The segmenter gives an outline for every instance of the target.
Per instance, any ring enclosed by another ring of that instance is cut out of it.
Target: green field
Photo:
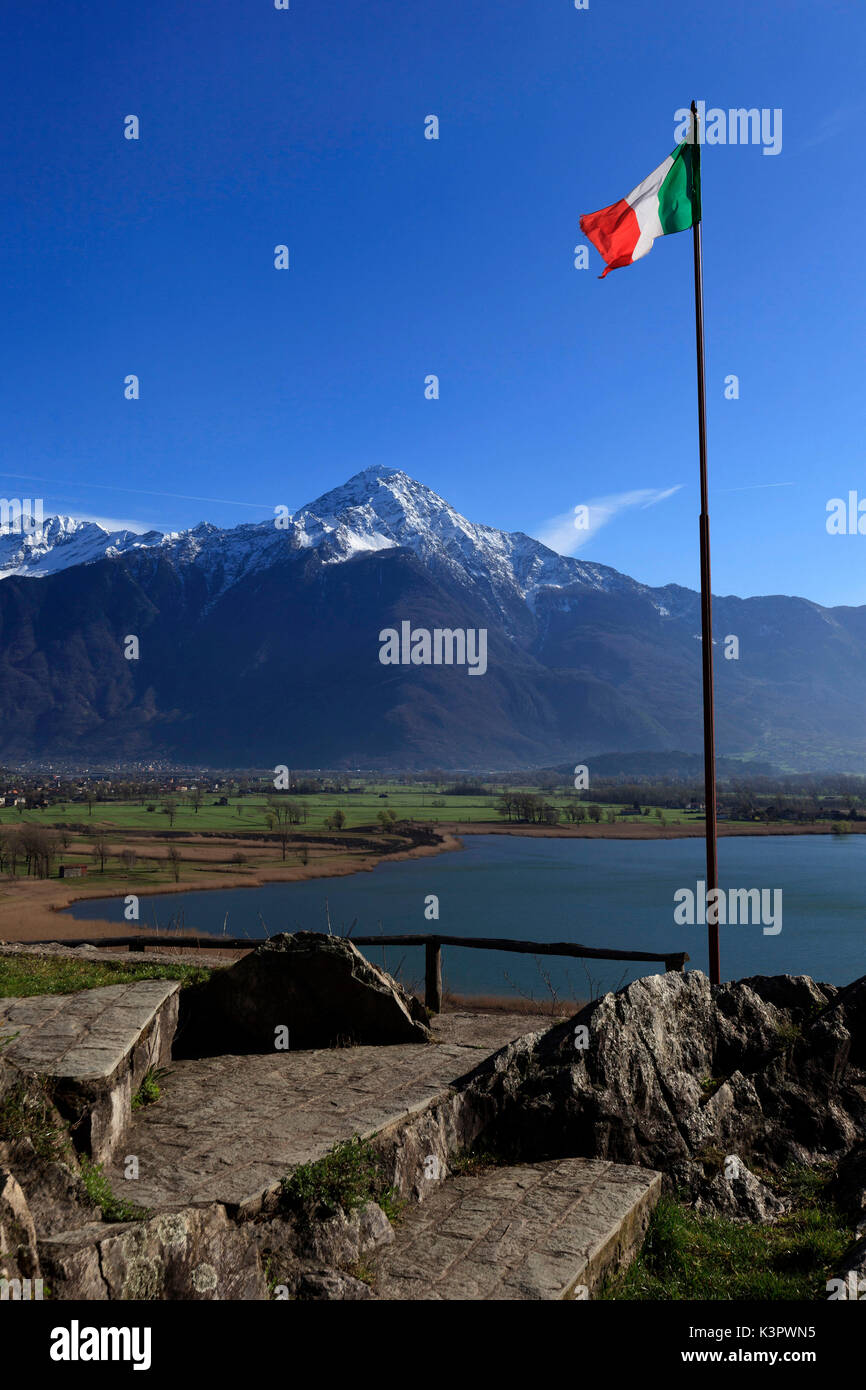
[[[362,791],[293,796],[286,798],[306,808],[306,819],[295,828],[300,834],[325,830],[325,822],[338,808],[346,816],[345,829],[364,826],[378,828],[377,818],[384,809],[393,811],[397,819],[425,822],[507,822],[507,818],[497,810],[498,793],[475,795],[448,795],[416,786],[410,788],[393,783],[367,785]],[[70,801],[42,810],[0,806],[0,826],[15,826],[26,822],[46,826],[65,825],[85,826],[87,830],[148,831],[160,836],[169,830],[169,816],[162,811],[160,801],[146,803],[111,801],[94,803],[91,809],[83,802]],[[213,795],[205,798],[197,811],[179,793],[173,827],[174,832],[222,832],[230,835],[268,831],[266,798],[265,794],[230,798],[228,806],[215,805]],[[561,810],[575,797],[567,792],[543,792],[529,786],[512,789],[534,793]],[[663,809],[664,825],[701,822],[701,815],[679,810]],[[649,816],[616,816],[617,822],[632,821],[648,824],[657,820],[655,807],[651,806]],[[618,804],[599,803],[603,813],[619,811]],[[155,804],[156,810],[147,811],[146,804]]]

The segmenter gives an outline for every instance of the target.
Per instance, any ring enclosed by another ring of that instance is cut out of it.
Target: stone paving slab
[[[173,1061],[161,1083],[160,1100],[135,1113],[109,1175],[115,1191],[158,1212],[211,1201],[237,1208],[255,1203],[295,1166],[321,1157],[337,1143],[358,1133],[366,1137],[426,1108],[449,1093],[449,1088],[500,1047],[522,1035],[547,1029],[553,1020],[543,1015],[452,1013],[436,1018],[436,1043],[277,1052],[262,1055],[220,1056]],[[123,1181],[123,1156],[134,1155],[140,1160],[137,1181]]]
[[[181,987],[178,981],[144,980],[69,993],[0,1000],[0,1037],[17,1034],[4,1050],[4,1056],[23,1068],[45,1075],[76,1081],[106,1081],[118,1071],[162,1009]]]
[[[575,1157],[503,1168],[447,1179],[421,1205],[405,1209],[393,1244],[382,1248],[374,1259],[376,1297],[387,1300],[558,1300],[576,1297],[575,1290],[593,1290],[604,1276],[634,1255],[661,1190],[661,1175],[653,1170]]]

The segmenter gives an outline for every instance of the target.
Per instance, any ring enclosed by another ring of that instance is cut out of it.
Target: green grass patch
[[[167,1069],[150,1067],[146,1072],[138,1089],[131,1099],[131,1110],[135,1111],[159,1100],[161,1094],[160,1083],[166,1073]]]
[[[281,1200],[285,1208],[307,1219],[331,1217],[341,1210],[347,1214],[370,1201],[378,1203],[391,1221],[397,1219],[403,1204],[385,1179],[380,1158],[369,1142],[356,1135],[352,1139],[340,1142],[321,1159],[300,1166],[281,1182]]]
[[[0,807],[0,825],[74,826],[73,841],[65,852],[74,862],[86,856],[92,877],[98,872],[91,859],[91,843],[77,828],[108,834],[144,831],[154,840],[154,853],[161,859],[166,849],[159,836],[216,832],[227,835],[260,834],[268,831],[268,801],[272,793],[258,792],[250,796],[230,798],[228,806],[211,805],[215,797],[206,797],[198,812],[180,796],[173,821],[161,810],[161,797],[151,801],[96,801],[90,812],[84,803],[66,802],[43,809]],[[505,822],[497,804],[504,790],[529,791],[562,811],[576,796],[567,778],[564,785],[552,788],[527,783],[514,786],[496,782],[469,794],[450,794],[431,785],[406,785],[396,782],[368,782],[352,790],[293,794],[290,799],[301,807],[305,818],[296,828],[300,834],[320,833],[335,810],[343,812],[346,831],[364,826],[376,829],[379,812],[392,809],[398,821],[411,820],[434,824],[441,821]],[[664,826],[688,825],[702,818],[681,808],[658,808],[650,802],[640,803],[649,815],[619,815],[623,802],[598,802],[603,816],[610,810],[616,813],[616,824],[625,821],[659,825],[656,811],[661,809]],[[100,886],[108,876],[99,873]],[[117,874],[116,864],[108,872]]]
[[[606,1300],[825,1300],[826,1284],[854,1237],[853,1229],[825,1195],[829,1172],[795,1168],[771,1180],[774,1188],[794,1201],[790,1213],[775,1222],[763,1224],[737,1223],[721,1217],[697,1215],[685,1202],[662,1196],[653,1214],[641,1252],[628,1270],[606,1282],[598,1296]]]
[[[126,1222],[146,1219],[152,1213],[146,1208],[140,1207],[121,1198],[116,1197],[100,1163],[95,1163],[84,1154],[80,1161],[80,1172],[85,1187],[92,1200],[99,1205],[104,1219],[109,1222]]]
[[[78,960],[67,957],[3,956],[0,960],[0,997],[23,997],[56,993],[64,994],[97,987],[148,979],[180,980],[184,986],[201,983],[208,979],[211,973],[209,968],[179,963],[175,965],[153,964],[129,965],[104,961]]]

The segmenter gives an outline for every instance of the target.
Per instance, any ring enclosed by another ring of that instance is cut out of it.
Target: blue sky
[[[697,462],[691,233],[660,240],[642,262],[600,280],[595,251],[588,272],[573,268],[579,216],[622,197],[672,150],[675,111],[695,96],[713,106],[783,109],[783,149],[770,157],[758,146],[719,146],[703,151],[708,400],[714,590],[720,593],[800,593],[824,603],[866,603],[866,536],[828,536],[825,503],[858,488],[864,499],[863,250],[864,15],[860,3],[761,0],[710,7],[595,0],[582,12],[569,0],[364,0],[293,0],[287,13],[265,0],[41,6],[12,0],[3,8],[2,158],[3,170],[0,492],[44,498],[45,509],[175,529],[207,519],[223,526],[271,516],[278,503],[294,509],[371,463],[403,467],[477,521],[543,536],[576,506],[605,499],[608,518],[579,551],[647,582],[698,585]],[[123,139],[125,115],[140,116],[140,140]],[[290,246],[291,269],[273,269],[276,244]],[[140,376],[141,399],[124,400],[126,374]],[[726,374],[739,376],[740,400],[723,399]],[[439,375],[440,400],[424,400],[424,378]],[[424,140],[426,115],[440,117],[440,140]]]

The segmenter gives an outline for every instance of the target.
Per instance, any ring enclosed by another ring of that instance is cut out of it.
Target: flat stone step
[[[653,1170],[572,1156],[568,1159],[493,1168],[479,1174],[450,1177],[417,1207],[406,1209],[396,1231],[396,1240],[374,1257],[376,1297],[388,1300],[557,1300],[589,1297],[605,1275],[621,1267],[637,1253],[651,1213],[661,1193],[662,1175]]]
[[[94,1080],[109,1078],[180,986],[178,981],[146,980],[67,993],[0,1000],[0,1034],[17,1033],[3,1055],[21,1067],[45,1075]]]
[[[124,1182],[122,1154],[109,1174],[115,1191],[155,1211],[167,1211],[205,1202],[221,1202],[233,1210],[253,1211],[294,1167],[322,1157],[339,1141],[381,1133],[447,1098],[454,1084],[509,1041],[550,1027],[551,1017],[501,1013],[479,1014],[454,1012],[436,1018],[437,1043],[369,1046],[185,1059],[173,1062],[161,1083],[161,1099],[137,1112],[124,1137],[123,1154],[138,1157],[139,1179]]]
[[[168,1062],[177,1025],[179,981],[145,980],[62,994],[0,999],[0,1038],[12,1036],[3,1056],[26,1071],[53,1079],[58,1099],[90,1120],[90,1152],[97,1162],[109,1159],[130,1117],[131,1098],[148,1069]]]

